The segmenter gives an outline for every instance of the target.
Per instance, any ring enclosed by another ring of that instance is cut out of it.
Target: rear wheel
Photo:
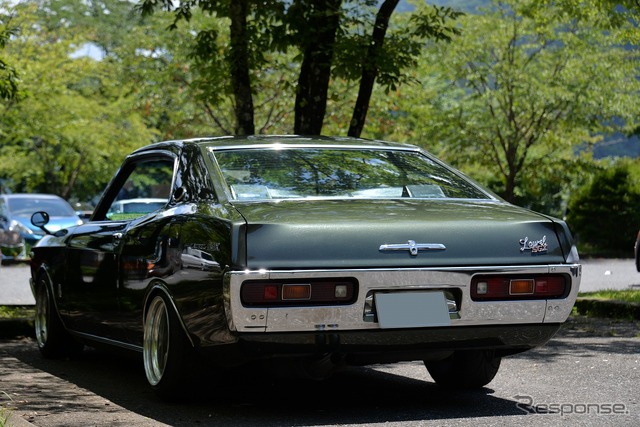
[[[167,297],[163,295],[156,295],[152,300],[146,312],[144,327],[143,354],[145,371],[148,382],[160,397],[169,400],[174,400],[182,394],[182,386],[185,381],[185,374],[187,363],[188,347],[186,337],[179,324],[177,315],[169,305]]]
[[[435,362],[425,362],[426,367],[434,380],[439,386],[449,389],[461,389],[480,388],[488,384],[493,380],[499,369],[501,361],[501,357],[495,355],[495,351],[491,350],[470,350],[466,351],[457,351],[451,356],[441,361]]]
[[[66,356],[74,356],[82,351],[83,345],[72,338],[63,326],[56,309],[52,296],[50,287],[46,278],[42,275],[37,282],[35,296],[36,303],[35,308],[35,317],[34,322],[36,339],[40,351],[44,357],[51,358],[56,358]]]

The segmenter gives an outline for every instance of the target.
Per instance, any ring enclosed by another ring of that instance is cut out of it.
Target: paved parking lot
[[[160,401],[151,391],[145,379],[141,360],[89,348],[76,359],[46,360],[41,357],[33,339],[0,341],[0,391],[0,405],[11,408],[17,419],[38,427],[71,427],[242,426],[250,427],[309,426],[321,427],[346,426],[414,427],[505,426],[640,426],[640,404],[637,387],[640,377],[640,341],[638,323],[573,318],[546,346],[503,359],[500,371],[492,383],[479,391],[446,391],[435,385],[421,361],[349,368],[324,381],[280,377],[262,369],[228,369],[218,375],[204,372],[199,381],[186,389],[184,402],[169,404]]]
[[[35,301],[29,285],[30,271],[27,264],[21,263],[20,264],[0,265],[0,305],[34,305]]]

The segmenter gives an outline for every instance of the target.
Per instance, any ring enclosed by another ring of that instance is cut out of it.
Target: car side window
[[[174,166],[173,160],[145,160],[135,163],[127,177],[118,189],[115,197],[106,213],[106,220],[131,220],[163,208],[169,202]]]

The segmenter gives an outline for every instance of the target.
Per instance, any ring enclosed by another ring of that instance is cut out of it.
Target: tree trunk
[[[335,40],[340,21],[340,9],[342,0],[304,1],[306,7],[312,8],[306,23],[305,36],[302,41],[303,59],[299,76],[295,106],[295,115],[294,130],[295,134],[314,135],[321,134],[326,107]]]
[[[362,68],[362,75],[360,83],[359,91],[349,128],[348,135],[354,137],[360,137],[365,123],[374,84],[379,70],[378,63],[384,41],[390,18],[400,0],[385,0],[378,11],[372,34],[367,56],[364,60]]]
[[[249,55],[247,29],[247,19],[248,7],[247,0],[234,0],[230,2],[230,16],[231,20],[230,33],[230,66],[234,97],[235,97],[235,108],[236,126],[235,133],[239,135],[250,135],[255,133],[254,120],[254,108],[251,90],[251,85],[248,59]]]

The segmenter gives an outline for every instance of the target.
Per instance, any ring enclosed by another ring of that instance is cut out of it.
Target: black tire
[[[57,358],[69,356],[76,356],[82,351],[83,345],[75,340],[67,331],[61,321],[52,297],[51,288],[45,276],[39,277],[35,288],[36,292],[35,316],[34,320],[35,334],[39,350],[45,358]]]
[[[441,361],[435,362],[425,362],[425,366],[436,383],[440,386],[447,389],[467,389],[480,388],[486,385],[492,381],[500,368],[501,357],[495,355],[494,350],[469,350],[467,351],[457,351],[450,357]]]
[[[168,302],[168,298],[162,294],[157,294],[152,299],[146,311],[144,322],[144,328],[143,355],[145,372],[148,382],[160,398],[171,401],[179,400],[184,394],[184,386],[188,378],[188,369],[190,358],[190,345],[179,323],[177,315]]]

